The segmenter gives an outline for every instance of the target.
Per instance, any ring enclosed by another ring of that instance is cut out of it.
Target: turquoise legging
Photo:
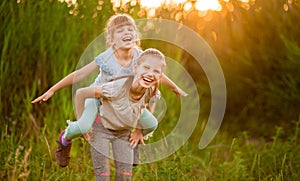
[[[99,103],[99,99],[91,98],[89,98],[85,100],[85,105],[84,110],[82,116],[76,121],[72,122],[71,121],[66,129],[66,131],[65,138],[69,139],[73,139],[77,137],[79,137],[83,134],[87,133],[91,128],[97,115],[98,111]],[[145,109],[142,114],[139,121],[138,122],[141,127],[142,127],[143,131],[143,135],[145,135],[153,131],[157,128],[158,124],[157,120],[149,110]]]

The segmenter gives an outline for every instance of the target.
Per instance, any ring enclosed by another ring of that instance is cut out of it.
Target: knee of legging
[[[132,172],[124,172],[122,173],[123,177],[132,177]]]
[[[149,130],[154,131],[157,129],[158,125],[157,121],[156,124],[155,124],[150,128],[149,129]]]
[[[152,121],[152,126],[148,128],[147,129],[151,131],[155,131],[157,129],[158,125],[158,122],[155,118],[155,121]]]
[[[89,131],[92,127],[92,126],[95,121],[95,117],[96,119],[97,114],[93,115],[92,114],[88,115],[84,114],[79,120],[78,122],[78,126],[83,134],[84,133],[90,132]]]
[[[142,129],[153,131],[156,130],[158,126],[158,122],[156,118],[155,119],[151,119],[151,121],[149,120],[151,123],[147,125],[144,125],[146,126]]]
[[[124,177],[131,177],[132,175],[132,171],[128,170],[118,170],[116,167],[116,175]]]
[[[156,124],[155,126],[148,128],[143,129],[142,133],[143,131],[143,135],[147,135],[147,134],[152,132],[156,130],[158,125]]]
[[[100,173],[96,173],[94,174],[98,177],[109,177],[110,176],[110,172],[102,172]]]

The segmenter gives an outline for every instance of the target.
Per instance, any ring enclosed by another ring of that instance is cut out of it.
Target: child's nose
[[[153,71],[149,71],[148,76],[154,77],[152,76],[154,76],[154,72]]]
[[[123,31],[126,33],[124,34],[129,34],[131,32],[128,30]]]

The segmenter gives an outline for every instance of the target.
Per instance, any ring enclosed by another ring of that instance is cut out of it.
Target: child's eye
[[[125,30],[122,28],[117,28],[116,31],[118,33],[123,32]]]
[[[160,74],[161,73],[160,70],[154,70],[154,73]]]
[[[148,66],[144,66],[144,69],[149,70],[151,68]]]

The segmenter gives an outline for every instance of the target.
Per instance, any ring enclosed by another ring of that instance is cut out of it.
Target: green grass
[[[225,11],[210,13],[212,20],[208,21],[192,12],[184,15],[183,23],[193,29],[207,41],[216,54],[224,71],[228,95],[226,111],[222,126],[212,143],[204,150],[198,150],[199,140],[210,110],[210,89],[207,79],[190,55],[171,45],[161,42],[142,41],[143,48],[153,46],[161,50],[168,56],[181,62],[197,83],[201,104],[200,118],[194,132],[188,141],[176,152],[165,159],[152,163],[139,165],[133,169],[133,180],[279,180],[299,180],[300,176],[299,116],[300,54],[299,24],[300,18],[298,1],[292,1],[287,12],[283,8],[284,1],[272,0],[268,1],[259,0],[247,11],[233,2],[234,12]],[[0,4],[0,53],[0,108],[1,138],[0,155],[1,160],[0,180],[90,180],[94,178],[89,144],[80,139],[74,141],[71,163],[67,168],[59,168],[55,162],[54,157],[57,136],[66,125],[65,120],[74,118],[71,88],[67,88],[56,93],[47,103],[34,105],[30,102],[67,74],[75,70],[80,57],[90,42],[103,32],[106,21],[115,11],[107,0],[102,6],[102,10],[96,10],[97,1],[78,1],[80,4],[77,17],[68,13],[74,8],[54,0],[44,1],[28,0],[24,1],[2,0]],[[162,87],[163,94],[169,97],[168,107],[172,107],[163,118],[169,122],[161,124],[151,141],[157,140],[170,132],[176,124],[179,111],[178,100]],[[159,16],[172,19],[181,9],[157,9]],[[132,12],[133,18],[140,18],[138,6],[115,10],[119,12]],[[212,34],[216,34],[216,39],[212,38]]]
[[[299,153],[300,149],[299,142],[300,118],[295,124],[293,130],[284,131],[280,126],[276,130],[276,134],[271,138],[263,139],[249,136],[249,133],[244,132],[231,139],[227,132],[220,131],[213,143],[203,150],[198,150],[196,140],[189,140],[186,144],[173,154],[166,158],[153,163],[141,164],[133,168],[133,180],[221,180],[297,180],[300,175],[300,158]],[[39,130],[39,134],[35,134],[25,139],[23,135],[13,131],[9,135],[7,127],[1,130],[1,148],[2,168],[0,174],[0,180],[90,180],[94,178],[93,171],[89,149],[90,145],[81,139],[77,139],[74,143],[72,149],[72,158],[69,166],[65,168],[59,168],[55,162],[54,157],[54,153],[56,145],[55,140],[58,134],[51,133],[47,133],[48,127]]]

